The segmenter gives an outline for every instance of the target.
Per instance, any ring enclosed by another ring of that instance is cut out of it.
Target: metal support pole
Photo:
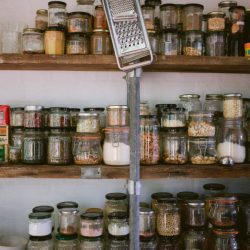
[[[128,99],[128,104],[130,111],[130,178],[128,181],[128,191],[130,199],[130,250],[139,250],[139,243],[140,245],[139,236],[139,213],[140,191],[140,116],[140,84],[141,68],[132,70],[134,71],[127,73]]]

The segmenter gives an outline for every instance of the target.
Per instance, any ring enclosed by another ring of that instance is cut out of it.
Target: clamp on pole
[[[140,195],[141,191],[141,182],[139,181],[128,180],[128,185],[127,187],[129,195]]]

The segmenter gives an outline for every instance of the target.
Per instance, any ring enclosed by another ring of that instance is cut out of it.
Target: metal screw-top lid
[[[193,207],[204,207],[205,206],[205,202],[202,200],[188,200],[187,202],[188,206]]]
[[[224,99],[237,97],[238,98],[242,98],[242,94],[238,93],[227,93],[229,94],[224,94]]]
[[[48,6],[50,6],[56,4],[63,5],[65,8],[67,5],[65,2],[61,1],[50,1],[49,3],[48,1]]]
[[[54,211],[54,207],[45,205],[41,205],[43,206],[37,206],[32,209],[33,214],[34,213],[38,212],[49,213],[53,213]]]
[[[63,208],[59,210],[60,214],[68,214],[77,215],[79,212],[80,211],[76,208]]]
[[[58,203],[57,206],[58,209],[69,208],[78,208],[78,203],[69,201],[65,201],[65,202]]]
[[[211,12],[210,12],[207,14],[208,18],[215,17],[219,17],[217,16],[224,18],[225,17],[225,13],[221,11],[213,11]]]
[[[78,115],[78,117],[97,117],[100,115],[98,113],[86,112],[80,112]]]
[[[105,110],[105,108],[101,107],[86,107],[88,108],[83,108],[83,111],[88,112],[104,112]]]
[[[152,199],[158,200],[158,198],[172,198],[173,196],[173,194],[166,192],[156,192],[158,193],[153,193],[151,196]]]
[[[181,192],[177,193],[177,198],[183,200],[195,200],[199,198],[199,194],[194,192]]]
[[[29,215],[29,219],[46,219],[51,218],[51,213],[37,212],[33,213],[30,213]]]
[[[27,111],[42,111],[43,110],[43,106],[39,105],[29,105],[25,106],[24,110]]]
[[[111,105],[107,107],[107,110],[117,109],[121,109],[128,110],[128,106],[124,105]]]
[[[145,207],[140,207],[139,213],[145,215],[154,215],[154,211],[152,209]]]
[[[180,99],[184,100],[193,99],[199,99],[200,97],[200,95],[198,94],[182,94],[184,95],[180,95],[179,98]],[[192,30],[191,32],[193,32]]]
[[[127,194],[121,193],[107,193],[109,194],[105,194],[107,195],[105,196],[107,200],[123,200],[127,199]]]
[[[231,1],[225,0],[227,1],[222,1],[218,3],[218,7],[222,8],[227,7],[237,6],[237,1]]]
[[[103,217],[103,213],[102,213],[86,212],[80,215],[81,219],[93,220],[102,219]]]

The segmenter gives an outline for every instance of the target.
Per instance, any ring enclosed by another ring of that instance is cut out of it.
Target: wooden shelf
[[[105,165],[91,166],[77,166],[75,165],[63,166],[33,165],[2,165],[0,168],[0,178],[44,178],[89,179],[129,179],[129,166],[109,166]],[[238,164],[231,167],[227,167],[216,165],[195,165],[188,164],[184,165],[165,165],[145,166],[141,166],[141,179],[179,178],[250,178],[250,164]]]
[[[0,70],[52,70],[75,71],[117,71],[118,69],[114,55],[71,55],[53,56],[34,54],[35,55],[21,54],[0,54]],[[202,73],[200,72],[219,73],[246,73],[250,74],[250,58],[240,57],[209,57],[179,56],[157,56],[157,57],[152,65],[145,67],[144,71],[159,72],[195,72]]]

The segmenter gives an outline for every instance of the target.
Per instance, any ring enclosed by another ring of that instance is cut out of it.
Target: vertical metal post
[[[132,70],[134,71],[127,73],[128,99],[128,104],[130,111],[130,178],[128,181],[128,191],[130,199],[130,250],[139,250],[139,243],[140,245],[139,236],[139,213],[140,191],[140,116],[140,84],[141,68]]]

